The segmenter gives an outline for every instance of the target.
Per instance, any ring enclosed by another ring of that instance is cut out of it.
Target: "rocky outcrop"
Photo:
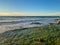
[[[60,24],[60,19],[58,19],[56,23],[59,24]]]

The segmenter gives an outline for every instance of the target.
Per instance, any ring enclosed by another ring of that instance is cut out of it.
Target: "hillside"
[[[57,25],[53,25],[47,26],[49,25],[38,27],[29,28],[23,29],[18,29],[7,31],[1,34],[0,35],[0,45],[60,45],[60,25],[56,24]]]

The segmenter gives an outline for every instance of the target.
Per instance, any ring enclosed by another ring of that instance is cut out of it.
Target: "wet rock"
[[[33,24],[40,24],[41,25],[43,23],[35,22],[30,23]]]

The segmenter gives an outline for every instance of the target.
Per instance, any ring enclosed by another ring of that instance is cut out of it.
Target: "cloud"
[[[60,16],[60,12],[50,13],[32,13],[20,12],[0,12],[0,16]]]

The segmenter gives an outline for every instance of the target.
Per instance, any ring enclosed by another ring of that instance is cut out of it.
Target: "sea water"
[[[23,28],[34,27],[46,25],[49,23],[55,23],[56,21],[56,19],[60,19],[60,16],[0,16],[0,33],[2,33],[6,31],[11,30]],[[33,22],[37,22],[42,24],[31,24]]]

